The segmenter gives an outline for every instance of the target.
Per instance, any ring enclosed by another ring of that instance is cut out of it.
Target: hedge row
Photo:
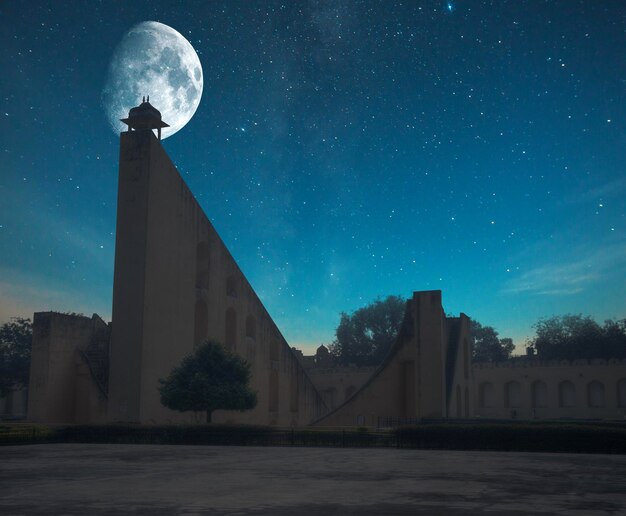
[[[32,431],[26,428],[19,429],[9,432],[0,432],[0,445],[44,443],[84,443],[212,445],[267,446],[330,446],[339,447],[362,446],[389,446],[394,436],[387,432],[381,433],[358,430],[335,430],[331,431],[308,429],[278,429],[274,427],[241,425],[159,425],[151,426],[129,425],[78,425],[74,426],[44,427],[46,431]]]
[[[0,445],[46,443],[93,443],[203,445],[367,447],[389,447],[423,449],[514,451],[626,454],[626,423],[517,423],[453,422],[449,423],[427,423],[386,431],[376,431],[365,429],[279,429],[271,427],[235,425],[170,425],[164,426],[114,425],[65,426],[61,427],[25,426],[6,427],[0,430]]]
[[[397,429],[395,435],[398,447],[405,448],[508,451],[626,454],[626,424],[537,423],[499,424],[470,423],[468,424],[443,424],[419,425]]]

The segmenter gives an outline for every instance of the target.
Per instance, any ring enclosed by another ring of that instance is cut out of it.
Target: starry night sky
[[[48,309],[100,314],[110,320],[116,207],[118,136],[111,131],[100,99],[110,59],[121,37],[136,23],[155,19],[183,33],[199,54],[204,74],[204,93],[198,110],[187,126],[162,143],[290,344],[306,349],[331,341],[341,311],[350,311],[389,293],[409,297],[413,290],[442,289],[445,311],[456,314],[461,311],[523,344],[538,317],[583,312],[600,320],[626,316],[626,4],[621,0],[518,0],[308,1],[142,2],[118,1],[4,1],[0,11],[0,320]]]

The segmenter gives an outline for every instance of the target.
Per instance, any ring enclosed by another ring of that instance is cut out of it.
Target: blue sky
[[[540,317],[568,313],[585,313],[600,319],[626,317],[626,60],[626,8],[622,1],[452,1],[387,1],[227,2],[86,2],[78,9],[75,2],[3,2],[0,6],[0,134],[0,320],[49,309],[99,314],[110,319],[116,206],[118,136],[111,131],[100,99],[114,48],[133,25],[149,19],[165,23],[187,37],[198,53],[204,71],[204,96],[191,122],[162,143],[289,342],[306,350],[331,341],[341,311],[351,311],[388,293],[410,297],[412,290],[441,289],[447,313],[464,312],[522,344]]]

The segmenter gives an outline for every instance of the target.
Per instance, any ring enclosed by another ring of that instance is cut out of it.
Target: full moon
[[[198,56],[191,44],[179,32],[164,24],[152,21],[146,21],[135,26],[126,33],[114,52],[109,68],[106,83],[102,93],[102,102],[112,128],[117,134],[126,128],[119,120],[128,116],[129,109],[140,104],[143,96],[149,96],[151,104],[161,112],[163,121],[171,126],[162,130],[162,138],[166,138],[176,133],[186,125],[194,114],[199,104],[203,88],[203,72]]]

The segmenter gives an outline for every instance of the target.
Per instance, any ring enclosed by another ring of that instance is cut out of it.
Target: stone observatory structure
[[[469,417],[472,413],[467,316],[447,318],[441,305],[441,291],[416,292],[408,302],[404,322],[396,344],[389,356],[360,389],[354,388],[346,402],[332,411],[302,366],[189,189],[153,132],[167,126],[157,109],[146,100],[123,120],[130,129],[120,135],[119,175],[112,322],[108,325],[99,318],[49,312],[35,314],[28,419],[50,423],[99,423],[110,422],[152,424],[195,422],[194,413],[179,413],[161,406],[158,385],[181,360],[207,339],[215,340],[250,362],[252,374],[251,387],[259,394],[256,408],[247,412],[215,411],[212,421],[286,426],[323,425],[375,425],[378,418]]]
[[[412,299],[408,301],[403,321],[396,342],[383,362],[362,387],[355,392],[341,405],[314,423],[318,426],[347,426],[356,424],[360,426],[391,426],[424,418],[471,417],[473,413],[471,370],[471,351],[469,339],[469,318],[462,313],[458,318],[446,317],[441,301],[441,291],[414,292]]]
[[[326,406],[306,375],[275,324],[152,131],[164,126],[159,112],[146,102],[132,109],[126,122],[131,130],[121,134],[115,259],[108,401],[108,420],[113,421],[159,423],[189,420],[190,414],[175,413],[161,405],[158,390],[158,379],[166,377],[174,367],[199,344],[209,339],[218,341],[247,360],[252,370],[252,388],[258,392],[258,407],[248,412],[215,412],[216,422],[232,421],[276,425],[304,425],[317,418],[326,411]]]
[[[394,426],[422,419],[479,417],[503,419],[626,418],[626,360],[539,363],[531,359],[501,364],[472,364],[468,316],[447,317],[442,306],[441,291],[416,291],[406,305],[404,320],[395,344],[379,368],[333,371],[329,366],[326,347],[318,350],[316,371],[291,349],[161,145],[158,134],[166,125],[157,109],[145,100],[123,120],[130,128],[120,136],[119,175],[112,322],[108,324],[97,316],[42,312],[34,314],[32,355],[28,400],[28,419],[37,422],[67,424],[114,422],[152,424],[196,422],[193,414],[171,411],[160,404],[158,383],[205,339],[216,340],[251,363],[253,389],[259,394],[257,408],[246,412],[215,411],[213,421],[288,426]],[[15,404],[2,399],[0,409],[8,414]]]

